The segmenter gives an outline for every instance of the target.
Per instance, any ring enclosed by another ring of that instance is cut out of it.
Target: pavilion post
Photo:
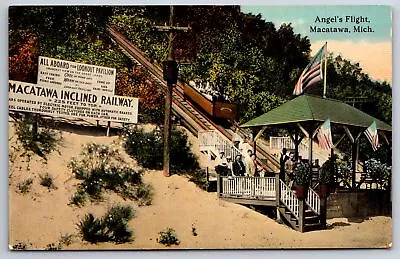
[[[312,141],[313,137],[313,134],[309,134],[309,163],[311,167],[312,165],[312,160],[313,162],[312,157],[312,153],[313,139]]]
[[[352,184],[351,182],[352,189],[355,189],[356,187],[356,175],[358,159],[359,147],[359,139],[358,139],[353,143],[352,144]]]
[[[252,138],[253,144],[253,154],[257,155],[256,154],[257,147],[256,144],[257,140],[256,136],[257,136],[255,128],[252,128],[252,134],[253,140]]]
[[[333,179],[333,188],[335,189],[331,190],[334,192],[336,190],[337,180],[337,176],[335,170],[335,163],[334,152],[334,148],[331,148],[331,155],[330,153],[331,159],[331,166],[330,171],[331,169],[332,175],[331,173],[332,176],[330,180],[332,181]]]
[[[298,150],[300,142],[301,142],[301,139],[299,139],[299,131],[297,130],[296,129],[295,133],[293,141],[294,141],[295,146],[295,150],[294,157],[295,161],[297,161],[299,156],[299,150]]]
[[[279,208],[280,206],[280,195],[281,197],[280,188],[280,176],[279,172],[277,173],[275,173],[275,183],[276,199],[276,206],[277,212],[276,210],[277,215],[277,219],[278,221],[281,220]]]
[[[299,200],[299,231],[303,233],[305,230],[305,220],[304,222],[305,216],[305,200],[306,198]]]

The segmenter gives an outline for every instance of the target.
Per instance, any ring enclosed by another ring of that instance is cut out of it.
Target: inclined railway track
[[[222,135],[231,140],[232,136],[226,129],[210,120],[205,114],[184,98],[183,91],[183,83],[178,82],[175,88],[173,88],[172,99],[172,108],[175,115],[181,117],[183,123],[193,134],[197,135],[200,130],[217,130]],[[161,68],[155,64],[149,61],[144,53],[131,43],[121,34],[115,29],[108,25],[107,31],[111,38],[122,50],[130,58],[137,64],[144,67],[149,76],[161,87],[164,92],[167,90],[167,84],[163,77],[163,73]],[[279,163],[275,157],[261,147],[257,146],[257,152],[267,160],[268,164],[262,163],[263,167],[268,171],[274,171],[279,167]]]

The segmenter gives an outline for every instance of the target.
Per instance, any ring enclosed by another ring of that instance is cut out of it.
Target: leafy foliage
[[[365,164],[366,171],[373,180],[376,184],[377,183],[384,188],[390,190],[391,188],[392,167],[385,164],[373,158],[366,161]]]
[[[33,181],[31,178],[29,178],[17,184],[17,187],[20,193],[25,194],[29,192],[31,188]]]
[[[180,243],[180,241],[174,229],[170,228],[166,228],[168,229],[159,232],[159,236],[157,240],[160,244],[163,244],[167,246],[175,245],[179,245]]]
[[[54,178],[48,173],[44,174],[43,176],[43,174],[39,175],[40,181],[40,185],[41,185],[48,188],[49,190],[57,188],[54,183]]]
[[[334,180],[335,166],[333,159],[331,157],[321,166],[320,171],[319,178],[318,180],[320,184],[330,184]]]
[[[140,106],[140,112],[139,121],[143,123],[155,123],[160,124],[163,122],[164,112],[163,114],[164,109],[161,107],[163,102],[163,98],[161,90],[159,86],[151,79],[149,79],[147,74],[142,67],[135,67],[132,69],[121,69],[118,73],[116,81],[116,89],[115,91],[117,95],[131,96],[139,98]]]
[[[97,200],[101,199],[103,190],[111,190],[126,198],[137,200],[140,205],[150,205],[152,198],[151,186],[143,183],[141,177],[142,171],[137,172],[128,166],[124,166],[126,163],[120,155],[118,149],[112,145],[101,145],[94,143],[89,143],[83,147],[83,151],[81,152],[82,160],[78,160],[72,159],[69,165],[76,178],[82,180],[78,187],[77,192],[71,197],[71,203],[82,207],[85,203],[87,195],[92,199]]]
[[[380,82],[372,80],[369,75],[363,72],[359,63],[353,63],[339,55],[335,57],[330,56],[328,60],[328,74],[327,76],[329,79],[327,83],[328,95],[333,98],[344,101],[350,101],[349,98],[360,97],[367,99],[368,103],[364,104],[357,104],[357,108],[358,108],[371,115],[390,124],[392,121],[392,87],[386,82]]]
[[[293,168],[294,174],[294,180],[297,185],[308,187],[310,185],[311,179],[311,168],[308,162],[300,161],[294,165],[294,170]]]
[[[243,14],[237,6],[176,6],[175,11],[175,22],[183,26],[190,25],[192,29],[190,33],[178,33],[175,39],[175,46],[178,52],[194,57],[195,63],[180,65],[180,80],[185,82],[192,80],[210,83],[214,89],[231,102],[238,104],[239,109],[239,123],[245,122],[278,106],[285,101],[292,98],[291,92],[299,76],[310,59],[310,42],[308,38],[294,32],[292,24],[283,24],[278,27],[272,23],[262,19],[261,15]],[[139,119],[144,122],[163,122],[162,95],[152,79],[128,58],[113,44],[105,33],[105,24],[112,25],[138,47],[154,64],[159,64],[166,57],[168,35],[153,29],[153,25],[160,25],[168,22],[169,6],[131,6],[127,7],[95,6],[12,6],[9,11],[9,49],[10,79],[36,83],[37,56],[41,55],[73,61],[117,68],[116,92],[120,94],[139,97],[141,101],[141,113]],[[392,86],[386,82],[375,81],[362,71],[360,64],[351,62],[342,56],[330,56],[328,60],[327,93],[328,97],[346,101],[351,97],[364,97],[370,101],[367,105],[362,104],[357,107],[369,114],[390,124],[392,120]],[[391,164],[391,148],[386,145],[376,152],[365,149],[366,159],[374,157],[387,164]],[[316,86],[307,93],[321,94],[322,88]]]
[[[17,122],[16,131],[17,138],[26,152],[30,151],[46,159],[48,154],[55,150],[61,139],[61,137],[57,131],[51,129],[46,127],[41,129],[36,136],[33,127],[33,122],[31,118],[25,116],[25,118]]]
[[[109,242],[122,243],[129,242],[133,240],[133,232],[129,228],[128,223],[135,215],[135,211],[131,207],[127,206],[121,206],[117,205],[110,208],[105,215],[101,218],[97,218],[91,213],[85,215],[85,216],[78,224],[78,228],[81,234],[83,239],[91,243],[104,242]]]
[[[141,129],[135,128],[131,129],[127,129],[125,135],[126,135],[125,148],[128,154],[137,160],[138,164],[145,168],[154,169],[158,170],[162,169],[163,157],[163,139],[161,130],[158,128],[150,132],[145,132]],[[170,160],[170,168],[172,172],[183,172],[194,171],[199,167],[197,159],[193,153],[191,152],[187,137],[184,133],[174,128],[171,133]]]
[[[19,242],[17,243],[13,245],[12,244],[12,249],[15,250],[27,250],[33,245],[29,242]]]

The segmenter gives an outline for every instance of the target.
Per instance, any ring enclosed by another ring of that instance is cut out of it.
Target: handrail
[[[311,188],[309,188],[308,191],[307,198],[305,201],[308,206],[316,213],[319,215],[320,215],[320,198],[318,194]]]
[[[198,135],[199,137],[200,151],[204,148],[211,149],[215,154],[219,154],[220,152],[224,152],[225,156],[231,156],[233,162],[237,155],[241,153],[239,149],[238,149],[229,141],[225,139],[219,134],[214,130],[202,130],[204,131],[199,131]]]
[[[292,213],[295,217],[297,219],[299,219],[299,201],[298,199],[292,190],[281,180],[280,181],[280,200]]]

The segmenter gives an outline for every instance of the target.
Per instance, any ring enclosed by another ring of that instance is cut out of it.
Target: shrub
[[[39,175],[40,181],[40,185],[41,185],[48,188],[49,190],[58,188],[55,186],[53,177],[47,173],[43,175]]]
[[[345,155],[342,159],[340,158],[336,158],[335,161],[335,169],[337,172],[338,179],[340,177],[342,182],[349,187],[351,186],[352,176],[352,167],[351,162],[349,157]]]
[[[111,190],[126,198],[138,200],[139,204],[151,204],[152,192],[147,192],[147,195],[142,194],[144,189],[149,188],[142,183],[142,177],[143,171],[136,171],[129,167],[123,166],[125,162],[121,157],[117,149],[110,146],[100,145],[93,143],[85,145],[81,154],[83,158],[79,161],[73,159],[69,165],[77,179],[83,180],[79,185],[77,191],[71,199],[71,204],[79,206],[83,206],[86,200],[85,193],[93,200],[101,200],[103,190]],[[140,200],[146,200],[146,202],[139,201]]]
[[[46,246],[45,250],[54,251],[60,250],[63,249],[64,246],[68,246],[72,244],[73,240],[73,235],[71,234],[64,234],[63,236],[62,234],[60,240],[56,243],[51,243]]]
[[[133,240],[133,232],[129,229],[128,222],[135,216],[134,211],[131,207],[127,206],[118,206],[118,205],[110,208],[106,214],[102,218],[98,219],[94,217],[91,213],[85,215],[84,219],[78,224],[78,228],[81,234],[83,239],[87,241],[92,243],[103,242],[111,242],[120,243],[129,242]]]
[[[311,169],[309,164],[310,163],[301,161],[295,164],[293,169],[294,173],[294,180],[297,185],[308,187],[310,185],[311,177]]]
[[[379,184],[382,188],[391,190],[391,177],[392,167],[380,162],[380,161],[373,158],[370,159],[365,162],[366,173],[367,172],[368,173],[375,183]]]
[[[31,186],[33,182],[34,181],[30,178],[27,179],[17,184],[17,188],[19,189],[20,193],[25,194],[29,192],[31,188]]]
[[[209,188],[209,184],[207,181],[206,177],[206,173],[205,169],[197,169],[199,170],[194,170],[189,172],[186,174],[189,178],[190,181],[194,183],[199,187],[204,190],[207,190],[208,186]]]
[[[74,193],[70,200],[70,204],[76,205],[77,207],[81,207],[85,205],[87,198],[87,193],[82,190],[78,190],[78,191]]]
[[[26,117],[17,123],[16,132],[17,137],[18,141],[22,144],[22,146],[26,151],[30,151],[36,154],[45,159],[47,159],[47,155],[49,154],[57,148],[57,143],[62,139],[58,132],[45,127],[41,129],[37,136],[35,133],[32,124],[33,120],[28,117]]]
[[[67,234],[62,234],[60,240],[59,239],[59,244],[61,244],[63,246],[68,246],[72,244],[73,242],[74,235],[72,234],[65,233]]]
[[[55,244],[57,243],[50,243],[52,244],[48,244],[45,249],[46,250],[50,251],[54,251],[61,250],[62,249],[62,245],[59,243]]]
[[[176,233],[174,229],[171,228],[167,228],[166,230],[159,232],[159,236],[157,240],[158,242],[167,246],[175,245],[179,245],[180,244],[180,240],[178,238]]]
[[[152,204],[153,190],[152,186],[149,184],[141,184],[143,185],[139,185],[136,191],[136,197],[139,206],[143,206],[143,205],[147,206]]]
[[[135,128],[131,129],[127,129],[125,133],[126,139],[124,147],[129,155],[136,159],[139,165],[146,168],[158,170],[162,169],[163,163],[163,138],[162,131],[158,128],[150,132],[145,132],[141,129]],[[190,149],[190,145],[185,134],[177,129],[173,129],[171,133],[170,160],[170,166],[171,172],[184,172],[196,170],[199,166],[197,159]]]
[[[13,245],[12,244],[12,249],[15,250],[28,250],[29,248],[32,244],[30,242],[26,243],[28,242],[19,242],[17,243]]]

